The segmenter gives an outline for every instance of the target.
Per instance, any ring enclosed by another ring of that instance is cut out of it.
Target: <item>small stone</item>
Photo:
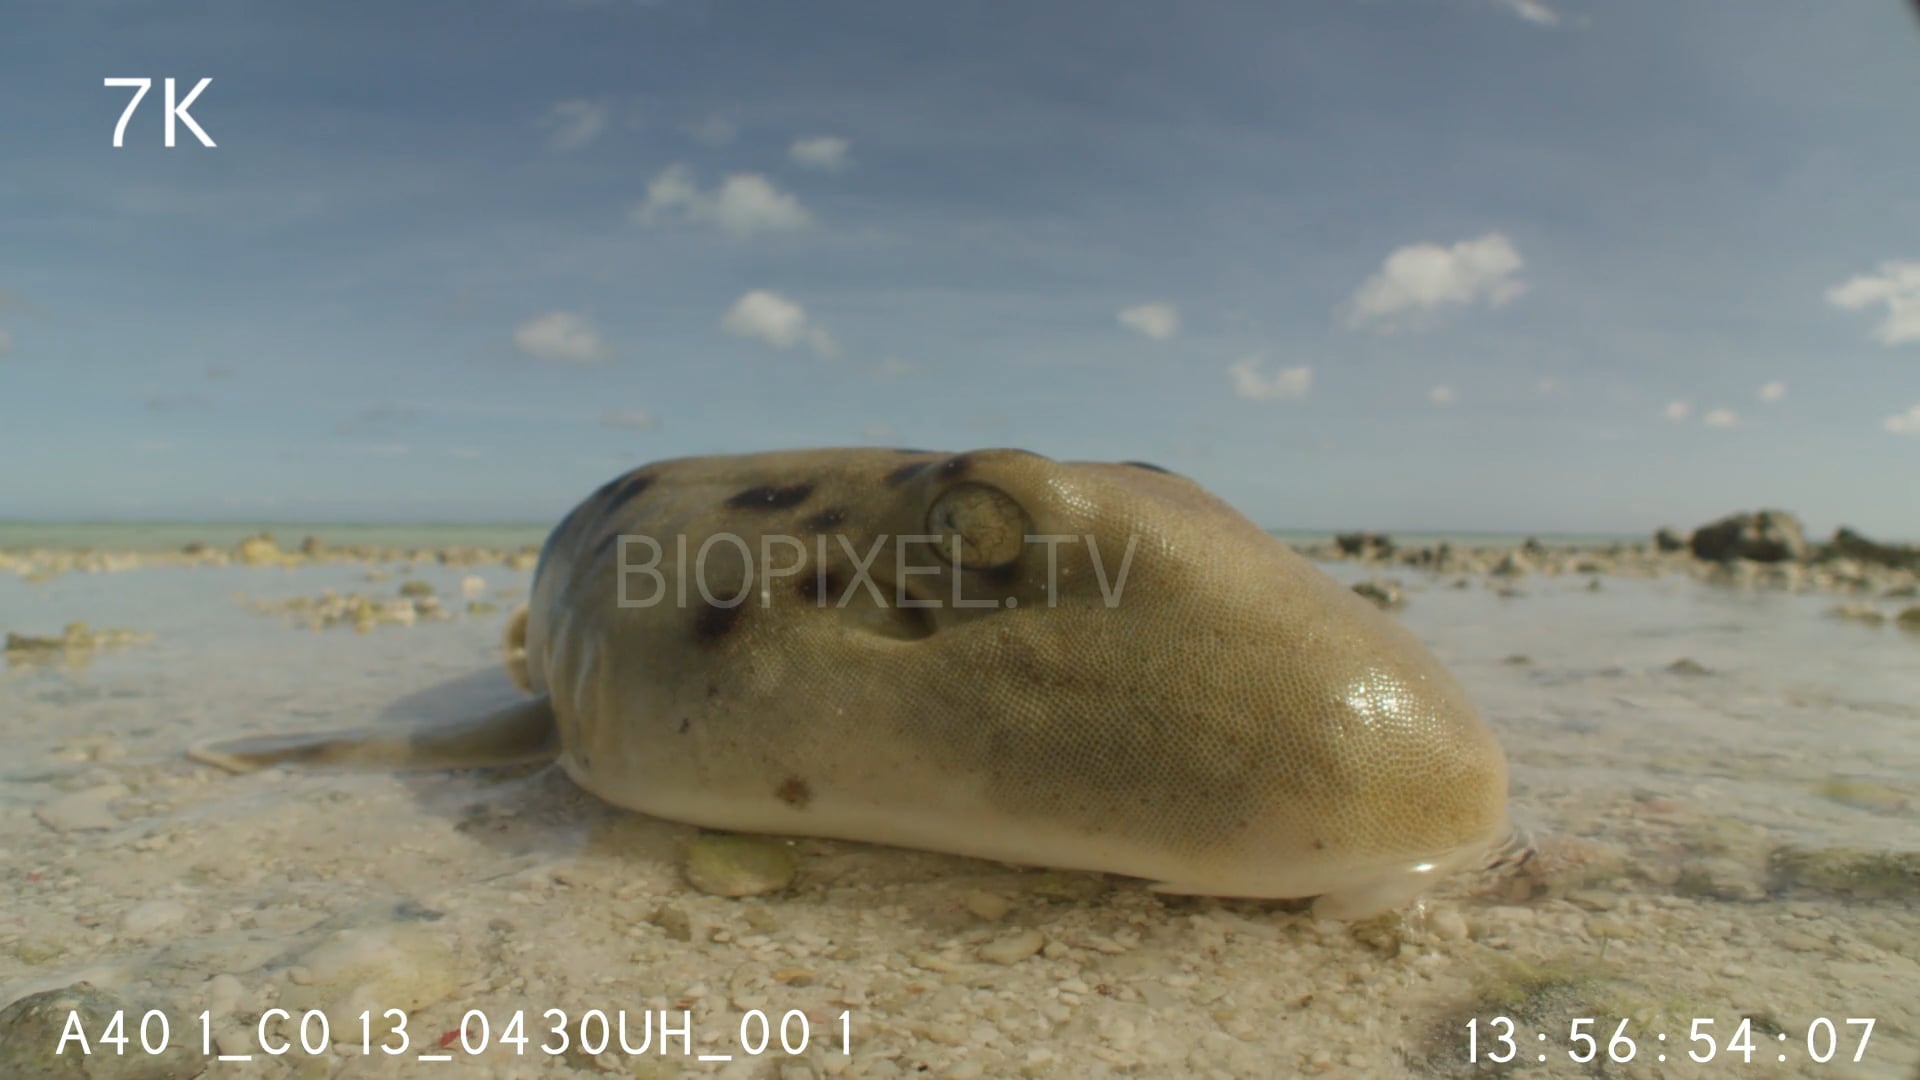
[[[1896,625],[1902,630],[1920,632],[1920,604],[1903,609],[1895,618]]]
[[[1011,903],[1000,895],[978,890],[968,892],[964,900],[967,910],[982,920],[997,921],[1005,917],[1011,909]]]
[[[1353,591],[1374,603],[1377,607],[1387,611],[1397,610],[1404,607],[1406,603],[1404,591],[1399,582],[1393,579],[1376,577],[1352,586]]]
[[[982,946],[979,951],[981,958],[998,964],[1009,965],[1015,964],[1040,952],[1046,943],[1044,936],[1039,930],[1027,929],[1003,937]]]
[[[1872,625],[1881,625],[1886,621],[1887,615],[1870,602],[1852,602],[1834,607],[1828,612],[1832,617]]]
[[[478,599],[486,593],[487,585],[485,579],[475,575],[469,575],[462,578],[460,585],[463,597],[470,600]]]
[[[422,580],[415,579],[403,582],[398,589],[398,594],[403,597],[418,598],[433,596],[435,592],[434,586],[430,583]]]
[[[61,796],[42,804],[35,809],[35,816],[50,829],[60,833],[114,829],[120,825],[120,819],[114,815],[109,807],[111,800],[125,796],[129,791],[121,785],[105,785]]]
[[[649,916],[649,921],[656,925],[670,937],[680,941],[691,941],[694,937],[690,917],[683,909],[672,905],[662,905]]]
[[[1677,894],[1718,900],[1749,902],[1763,899],[1766,893],[1765,884],[1758,869],[1733,858],[1722,856],[1709,856],[1688,861],[1681,868],[1679,876],[1673,887]]]
[[[124,912],[119,921],[120,932],[131,937],[144,937],[183,920],[188,914],[187,907],[176,900],[156,899],[138,903]]]
[[[1669,673],[1686,676],[1703,676],[1711,673],[1709,669],[1690,657],[1682,657],[1667,666],[1665,670]]]
[[[688,844],[685,869],[686,878],[693,887],[710,895],[733,897],[753,896],[780,890],[791,884],[796,874],[796,864],[787,843],[762,837],[715,834],[698,836]]]
[[[1469,927],[1463,915],[1456,909],[1449,907],[1443,907],[1431,913],[1427,919],[1427,927],[1439,940],[1455,942],[1466,940],[1469,934]]]

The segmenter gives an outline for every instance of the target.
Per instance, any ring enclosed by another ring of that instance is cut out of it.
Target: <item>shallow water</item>
[[[1468,1075],[1466,1024],[1515,1017],[1532,1061],[1508,1075],[1913,1077],[1920,1068],[1920,919],[1912,880],[1881,897],[1781,872],[1779,850],[1920,853],[1920,636],[1825,618],[1832,596],[1712,588],[1684,578],[1523,578],[1520,597],[1409,573],[1405,620],[1458,675],[1498,730],[1513,764],[1515,814],[1544,840],[1531,883],[1454,882],[1401,924],[1371,928],[1317,923],[1283,906],[1153,896],[1132,883],[844,843],[798,841],[798,884],[777,896],[731,901],[688,890],[678,860],[693,830],[606,808],[550,769],[377,775],[279,772],[231,778],[182,759],[186,744],[230,733],[340,727],[462,711],[513,698],[498,668],[498,637],[525,572],[423,567],[414,572],[449,597],[478,572],[502,613],[399,628],[310,630],[246,603],[339,589],[391,594],[400,577],[370,585],[363,564],[293,568],[184,567],[0,581],[0,631],[49,634],[75,619],[154,632],[153,643],[0,673],[0,847],[8,870],[0,919],[0,1004],[85,978],[130,1007],[158,1006],[174,1018],[176,1076],[205,1066],[194,1017],[208,1008],[219,1051],[245,1047],[266,1008],[407,1009],[416,1038],[461,1030],[464,1012],[687,1009],[699,1051],[734,1054],[727,1064],[673,1056],[620,1061],[621,1075],[856,1076]],[[447,1075],[445,1066],[359,1053],[358,1036],[316,1060],[254,1058],[255,1076]],[[751,1009],[807,1015],[817,1038],[805,1055],[749,1057],[733,1045]],[[515,1055],[497,1045],[455,1062],[457,1075],[605,1075],[582,1053]],[[1597,1069],[1568,1061],[1571,1022],[1582,1016],[1605,1038],[1624,1017],[1639,1047],[1633,1063]],[[1820,1016],[1834,1018],[1845,1050],[1829,1065],[1809,1061],[1806,1034]],[[1683,1062],[1694,1020],[1712,1017],[1723,1057],[1704,1067]],[[1745,1017],[1758,1047],[1749,1066],[1723,1048]],[[1849,1017],[1876,1019],[1858,1064]],[[846,1015],[852,1052],[825,1044]],[[1371,572],[1337,563],[1326,570],[1349,582]]]

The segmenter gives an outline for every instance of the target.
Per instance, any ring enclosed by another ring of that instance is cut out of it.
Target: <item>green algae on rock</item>
[[[797,869],[793,855],[785,843],[774,838],[721,834],[706,834],[695,838],[687,844],[685,871],[687,882],[700,891],[711,895],[739,898],[778,891],[792,884]]]
[[[1774,850],[1768,862],[1777,887],[1808,889],[1861,900],[1920,899],[1920,852],[1875,851],[1845,847],[1813,848],[1788,846]]]

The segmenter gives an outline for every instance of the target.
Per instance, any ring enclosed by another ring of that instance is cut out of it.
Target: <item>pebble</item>
[[[120,819],[112,813],[109,804],[112,800],[126,796],[130,792],[123,786],[115,784],[95,787],[57,797],[35,808],[35,816],[50,829],[60,833],[113,829],[120,825]]]
[[[978,890],[968,892],[964,899],[964,904],[968,911],[984,921],[996,921],[1005,917],[1011,909],[1011,903],[1000,895]]]
[[[695,837],[687,846],[685,872],[688,883],[701,892],[724,897],[747,897],[777,891],[791,884],[796,874],[796,864],[789,845],[782,841],[759,837],[716,834]]]
[[[981,958],[998,964],[1011,965],[1028,958],[1041,951],[1047,942],[1039,930],[1027,929],[997,939],[982,946],[979,951]]]
[[[277,1002],[296,1017],[304,1010],[324,1010],[334,1033],[353,1032],[359,1011],[397,1008],[413,1013],[452,997],[461,986],[454,953],[447,934],[422,923],[398,923],[339,931],[305,953],[287,974],[288,983]]]
[[[1430,913],[1427,920],[1428,929],[1442,941],[1463,941],[1468,937],[1469,927],[1463,915],[1456,909],[1449,907],[1443,907]]]
[[[1829,614],[1836,618],[1860,622],[1872,625],[1880,625],[1886,621],[1886,614],[1870,602],[1853,602],[1831,608]]]
[[[156,899],[141,902],[127,909],[121,916],[118,925],[121,933],[130,937],[144,937],[184,920],[188,914],[188,907],[176,900]]]

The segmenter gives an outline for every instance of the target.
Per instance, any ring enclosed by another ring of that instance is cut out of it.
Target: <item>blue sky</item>
[[[808,445],[1019,446],[1059,457],[1148,459],[1201,479],[1269,527],[1635,531],[1764,504],[1792,508],[1821,534],[1843,522],[1889,538],[1920,534],[1920,25],[1897,3],[1785,0],[1322,0],[1302,3],[750,4],[734,0],[260,3],[67,1],[10,8],[0,62],[0,517],[549,520],[624,466],[659,457]],[[159,84],[110,145],[129,93],[104,77],[213,78],[189,112],[218,146],[204,149],[183,124],[165,149]]]

